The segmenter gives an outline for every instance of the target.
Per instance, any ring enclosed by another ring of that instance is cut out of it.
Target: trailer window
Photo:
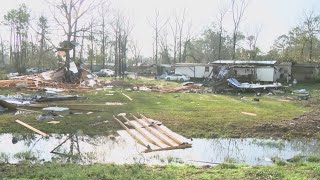
[[[205,72],[209,72],[209,67],[205,67]]]

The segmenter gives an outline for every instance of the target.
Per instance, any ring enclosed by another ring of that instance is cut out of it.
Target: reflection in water
[[[111,136],[106,137],[102,136],[91,137],[73,134],[64,135],[58,134],[54,134],[47,138],[34,134],[30,135],[12,134],[0,134],[0,157],[0,161],[4,161],[1,157],[5,157],[10,163],[17,163],[22,158],[17,158],[16,154],[26,152],[30,152],[40,160],[44,161],[69,162],[82,164],[99,163],[110,163],[123,164],[127,163],[162,164],[172,163],[179,164],[188,164],[203,165],[203,162],[219,163],[229,161],[233,161],[250,164],[268,164],[272,163],[270,159],[273,157],[278,157],[284,159],[289,159],[296,155],[309,155],[313,154],[320,155],[319,143],[315,140],[297,140],[289,141],[281,140],[259,139],[245,138],[247,139],[234,139],[230,138],[218,139],[194,139],[192,142],[192,148],[146,153],[141,153],[145,148],[136,143],[128,137],[118,136],[117,137]]]

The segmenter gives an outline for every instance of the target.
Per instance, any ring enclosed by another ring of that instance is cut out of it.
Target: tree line
[[[162,17],[160,12],[156,10],[153,17],[147,18],[146,22],[152,30],[153,42],[151,46],[153,47],[152,57],[144,57],[141,53],[142,49],[132,33],[134,26],[131,19],[122,12],[111,8],[111,3],[107,0],[62,0],[56,1],[46,0],[51,15],[36,17],[31,17],[31,10],[24,4],[5,13],[0,25],[8,30],[10,36],[7,41],[0,37],[0,65],[8,62],[10,67],[21,73],[28,67],[47,68],[55,68],[64,63],[69,70],[69,62],[73,61],[80,65],[84,63],[89,65],[88,68],[94,71],[94,65],[99,65],[104,69],[108,63],[114,63],[116,76],[123,76],[129,65],[136,65],[140,63],[169,64],[190,62],[197,63],[207,63],[216,60],[228,59],[251,60],[273,60],[297,62],[319,62],[320,48],[319,38],[320,26],[320,15],[312,11],[305,12],[302,17],[303,21],[293,28],[286,34],[280,36],[275,40],[271,50],[264,54],[257,45],[262,27],[258,26],[251,28],[250,32],[241,31],[249,2],[248,0],[228,0],[219,2],[218,11],[215,16],[216,20],[200,33],[194,32],[194,28],[186,9],[169,17]],[[54,55],[59,49],[67,49],[65,62]],[[228,15],[232,20],[232,30],[227,31],[224,24]],[[57,36],[63,37],[65,44],[58,44],[52,40]]]

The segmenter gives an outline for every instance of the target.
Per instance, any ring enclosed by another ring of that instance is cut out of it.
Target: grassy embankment
[[[42,165],[38,164],[30,164],[27,162],[21,163],[18,165],[0,164],[0,179],[260,179],[320,179],[320,158],[315,156],[311,156],[305,161],[298,157],[291,162],[278,161],[275,165],[263,166],[235,165],[231,163],[226,163],[211,167],[179,166],[174,165],[160,166],[147,166],[138,164],[132,165],[122,165],[108,164],[104,165],[98,164],[88,165],[66,164],[47,163]]]

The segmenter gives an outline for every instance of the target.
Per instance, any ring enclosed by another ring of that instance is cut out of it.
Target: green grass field
[[[190,138],[241,137],[260,137],[259,132],[252,134],[247,134],[259,124],[270,123],[275,124],[285,122],[302,114],[313,110],[319,101],[318,84],[302,84],[294,88],[306,88],[312,95],[312,105],[308,104],[309,101],[284,100],[288,97],[295,98],[292,94],[282,94],[270,96],[262,95],[259,102],[251,101],[255,97],[253,93],[226,94],[167,93],[126,91],[127,86],[110,89],[95,90],[81,93],[70,93],[86,97],[80,100],[46,103],[51,105],[71,107],[71,113],[83,113],[78,115],[61,112],[62,117],[55,118],[60,124],[49,124],[45,121],[37,121],[36,117],[42,113],[41,108],[32,110],[39,111],[39,113],[22,114],[16,115],[12,112],[0,114],[0,133],[32,133],[31,131],[15,122],[17,118],[47,133],[66,134],[79,133],[87,135],[110,135],[123,128],[111,117],[120,113],[134,113],[139,112],[151,118],[161,121],[168,127],[178,133]],[[0,156],[0,179],[300,179],[320,179],[319,156],[311,156],[302,160],[297,158],[291,163],[277,159],[274,165],[262,166],[255,166],[224,163],[211,167],[207,166],[199,167],[185,165],[181,166],[172,165],[160,166],[149,166],[138,164],[129,165],[99,164],[84,165],[74,164],[63,164],[52,162],[42,164],[31,163],[28,159],[17,164],[1,164]],[[125,80],[124,83],[130,86],[134,84],[156,85],[165,86],[179,86],[179,83],[142,79],[144,80]],[[38,92],[14,89],[6,90],[1,89],[0,94],[16,94],[20,93],[35,94]],[[125,104],[121,106],[112,106],[102,105],[108,102],[120,102]],[[125,93],[134,100],[131,101],[121,93]],[[257,116],[246,115],[241,112],[253,113]],[[267,138],[273,134],[266,134]]]
[[[275,123],[291,119],[311,110],[309,107],[304,107],[301,103],[294,101],[287,102],[279,100],[284,98],[280,96],[261,96],[259,102],[252,101],[254,94],[240,94],[245,97],[241,99],[239,95],[202,94],[190,93],[165,93],[134,91],[130,92],[120,88],[116,88],[111,90],[107,89],[101,90],[96,90],[78,94],[86,98],[78,100],[47,103],[53,105],[78,109],[70,111],[74,113],[83,113],[79,115],[62,113],[63,117],[59,117],[54,119],[61,122],[58,124],[49,124],[45,121],[37,122],[36,117],[42,112],[41,109],[32,109],[40,111],[40,113],[36,113],[16,115],[12,113],[5,113],[0,115],[0,133],[25,132],[31,132],[17,123],[13,120],[19,119],[47,133],[74,133],[80,131],[87,135],[107,135],[113,133],[122,127],[111,117],[120,113],[134,113],[139,112],[151,118],[161,121],[168,127],[174,131],[188,137],[210,138],[215,137],[238,137],[248,130],[258,124],[265,123]],[[125,104],[121,106],[112,106],[102,105],[107,102],[120,102]],[[19,93],[19,91],[15,91],[1,90],[0,94],[12,93],[11,94]],[[241,113],[246,112],[257,114],[252,116]],[[121,93],[124,93],[134,100],[131,101]],[[94,112],[91,115],[86,113],[90,111]],[[36,93],[34,92],[23,92],[26,93]],[[100,126],[93,126],[98,123]],[[159,81],[161,82],[168,83],[165,81]],[[80,104],[84,106],[76,106]],[[112,96],[107,94],[113,94]]]

